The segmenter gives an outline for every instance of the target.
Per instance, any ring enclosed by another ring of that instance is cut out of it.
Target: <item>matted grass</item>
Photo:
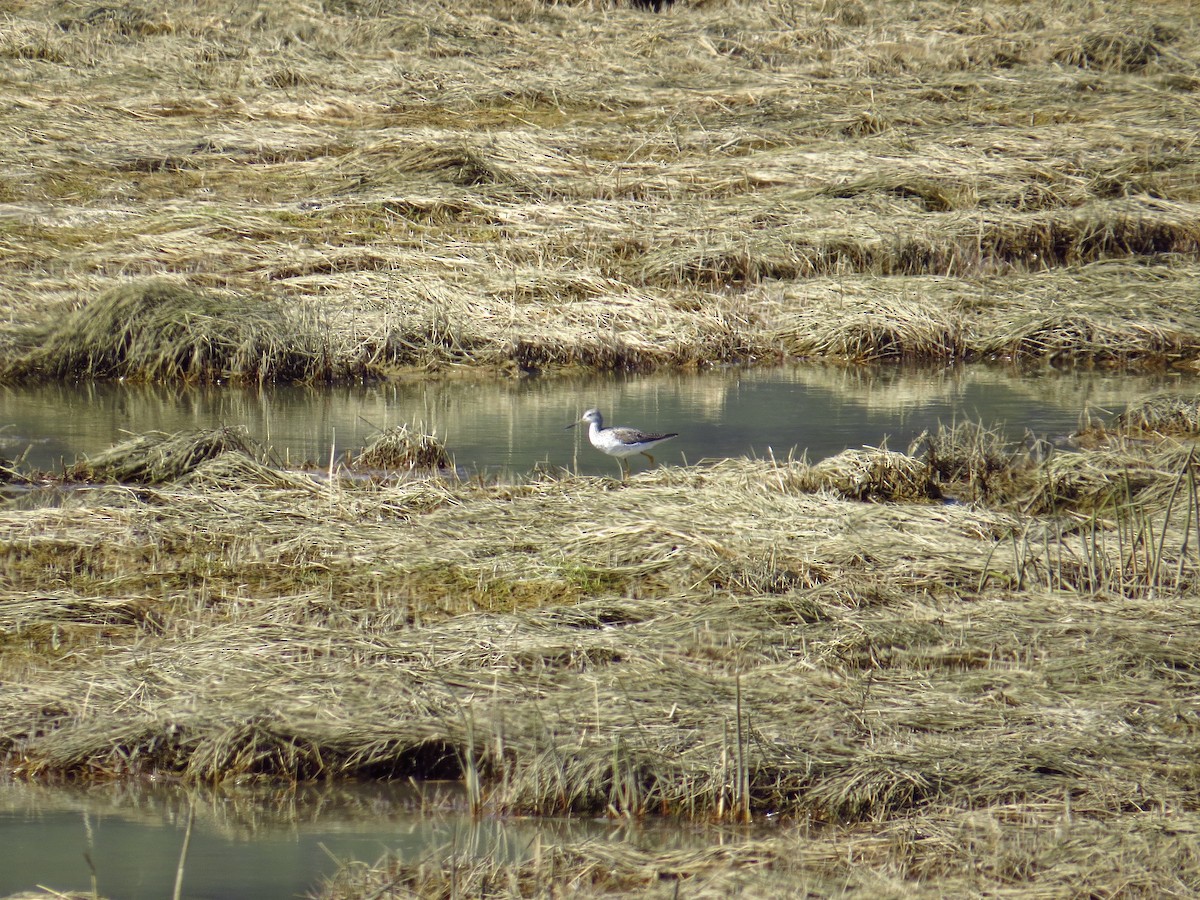
[[[9,380],[61,380],[81,377],[147,381],[219,382],[232,379],[260,381],[336,381],[366,377],[368,370],[345,353],[338,355],[328,335],[319,335],[317,323],[286,315],[279,303],[267,302],[250,305],[192,289],[183,284],[160,279],[119,285],[62,319],[28,329],[0,371],[0,376]]]
[[[660,468],[621,487],[606,479],[551,477],[520,485],[196,480],[196,468],[174,483],[71,493],[57,507],[5,514],[7,578],[19,593],[79,591],[78,635],[100,626],[94,649],[84,637],[43,681],[10,698],[24,717],[35,695],[66,717],[50,730],[9,723],[7,748],[17,769],[99,775],[162,768],[205,779],[252,773],[306,777],[427,768],[432,757],[461,770],[473,733],[479,765],[498,778],[490,797],[504,809],[670,811],[705,817],[752,798],[752,808],[806,810],[835,820],[873,818],[956,793],[981,775],[970,767],[923,772],[917,747],[963,729],[1007,727],[967,698],[970,670],[1011,666],[1007,652],[1049,654],[1021,666],[1090,665],[1050,647],[1050,620],[1072,608],[1071,628],[1131,628],[1126,640],[1145,644],[1182,611],[1153,597],[1190,589],[1194,576],[1194,497],[1170,488],[1189,476],[1185,458],[1095,453],[1072,456],[1112,484],[1107,494],[1058,491],[1050,517],[1026,518],[1020,497],[994,510],[946,504],[873,504],[832,497],[825,479],[845,463],[727,461],[695,469]],[[736,699],[754,730],[753,798],[735,796],[730,759],[732,732],[712,728],[713,709],[725,724]],[[125,652],[157,662],[140,711],[112,720],[106,692],[127,690]],[[1160,578],[1089,592],[1067,581],[1087,552],[1114,573],[1158,569]],[[9,649],[47,650],[27,633],[52,607],[10,606]],[[865,746],[843,742],[846,715],[863,702],[878,712],[876,736]],[[1131,677],[1109,641],[1095,647],[1099,695]],[[123,634],[101,600],[115,591],[140,598]],[[90,699],[45,696],[93,666]],[[1061,454],[1021,477],[1026,485],[1058,484]],[[1123,510],[1137,511],[1153,531],[1122,546]],[[192,666],[227,668],[209,688],[187,688]],[[340,712],[306,707],[305,695],[336,689]],[[552,682],[564,705],[552,716],[540,698]],[[919,738],[889,720],[900,715],[921,725]],[[907,694],[911,677],[932,679],[919,697]],[[854,702],[841,682],[868,678]],[[279,649],[232,663],[264,641]],[[614,770],[612,737],[629,731]],[[255,683],[255,693],[234,701],[241,683]],[[879,468],[881,485],[892,484],[894,469]],[[1160,653],[1187,653],[1181,638]],[[662,690],[670,716],[657,720]],[[372,719],[355,721],[359,701]],[[868,778],[859,766],[884,766]]]
[[[1191,398],[1167,396],[1160,396],[1151,398],[1119,415],[1113,424],[1113,431],[1127,435],[1175,435],[1183,437],[1194,437],[1200,434],[1200,397]]]
[[[434,435],[400,424],[385,430],[375,437],[352,461],[353,468],[364,470],[453,469],[453,462],[444,443]]]
[[[37,2],[12,5],[0,43],[1,90],[10,111],[1,148],[0,371],[10,377],[112,377],[335,381],[462,365],[494,370],[643,369],[771,360],[789,356],[991,358],[1194,366],[1200,355],[1200,324],[1193,297],[1200,245],[1200,193],[1191,110],[1200,84],[1200,42],[1191,3],[1047,2],[997,9],[951,3],[678,1],[658,14],[620,2],[348,3],[303,8],[285,0],[251,7],[209,0],[165,9]],[[182,335],[139,312],[136,340],[126,347],[127,322],[100,314],[106,301],[166,276],[189,296],[169,320],[193,323]],[[66,325],[96,333],[86,343],[59,331]]]
[[[814,463],[738,460],[640,473],[628,481],[544,474],[522,484],[303,477],[229,451],[133,488],[114,484],[66,492],[53,507],[0,511],[0,559],[8,597],[0,607],[0,753],[12,777],[102,779],[155,774],[190,780],[460,777],[476,811],[789,823],[776,838],[691,854],[561,846],[530,862],[430,860],[341,875],[329,896],[368,896],[389,879],[424,894],[449,877],[504,891],[540,878],[568,879],[597,894],[663,888],[652,871],[713,891],[770,889],[790,873],[823,895],[844,883],[850,847],[864,891],[879,879],[890,890],[1066,890],[1135,873],[1150,893],[1199,884],[1191,831],[1200,766],[1192,700],[1200,657],[1187,600],[1198,586],[1200,515],[1192,455],[1152,442],[1045,458],[1004,449],[973,425],[931,434],[921,457],[881,451]],[[928,501],[926,486],[965,495],[979,470],[989,479],[972,504]],[[809,851],[795,853],[796,828],[811,828]],[[921,489],[895,491],[906,472]]]
[[[68,480],[95,482],[100,481],[139,484],[158,484],[177,480],[196,471],[202,465],[227,453],[236,453],[245,458],[246,463],[263,460],[268,453],[242,429],[230,428],[166,434],[157,432],[137,436],[79,461],[67,469],[65,476]]]
[[[509,898],[564,894],[581,897],[639,896],[720,898],[732,896],[830,898],[850,896],[939,898],[948,896],[1061,897],[1108,893],[1115,884],[1127,896],[1187,896],[1200,878],[1200,855],[1193,835],[1198,824],[1195,814],[1136,812],[1120,820],[1076,818],[1066,800],[1019,811],[1007,805],[976,811],[941,809],[872,829],[820,829],[747,837],[734,833],[704,849],[668,850],[653,848],[653,841],[549,843],[530,848],[526,860],[478,859],[451,847],[416,858],[386,857],[373,866],[348,866],[318,893],[320,898],[489,896]]]

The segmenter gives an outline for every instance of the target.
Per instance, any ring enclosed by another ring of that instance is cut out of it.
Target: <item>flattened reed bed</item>
[[[1194,357],[1200,324],[1195,307],[1169,273],[1184,262],[1167,259],[1156,264],[1135,266],[1109,262],[1025,275],[972,279],[920,277],[879,280],[853,276],[835,279],[816,279],[800,285],[769,285],[751,292],[752,305],[773,327],[775,338],[790,356],[835,356],[856,359],[959,356],[971,359],[1047,360],[1061,363],[1083,358],[1097,362],[1161,366],[1181,364]]]
[[[1189,3],[1032,4],[1000,12],[937,2],[919,4],[676,3],[661,16],[621,3],[498,0],[464,8],[421,0],[401,6],[361,3],[300,12],[285,3],[236,10],[205,0],[175,10],[127,13],[34,1],[12,11],[0,44],[13,120],[0,150],[4,264],[0,276],[0,376],[14,378],[93,376],[209,380],[352,380],[419,366],[648,368],[778,359],[779,355],[984,357],[1002,355],[1166,365],[1200,359],[1200,334],[1190,297],[1200,245],[1194,130],[1183,114],[1196,91],[1198,34]],[[187,305],[204,311],[185,335],[143,308],[131,319],[100,315],[101,305],[133,284],[164,277],[192,293]],[[1074,271],[1107,266],[1119,276],[1101,297]],[[813,305],[813,284],[831,283],[840,303]],[[954,289],[972,309],[940,303]],[[1030,291],[1062,303],[1049,313]]]
[[[1197,721],[1186,710],[1200,656],[1177,596],[1196,572],[1182,514],[1164,515],[1165,495],[1143,501],[1164,576],[1140,585],[1130,579],[1132,532],[1099,516],[1073,532],[1058,518],[929,503],[864,503],[801,487],[805,465],[731,459],[704,467],[655,469],[623,485],[600,478],[548,477],[517,485],[420,482],[221,486],[202,481],[77,493],[57,509],[1,512],[4,576],[24,602],[4,623],[3,677],[15,688],[0,695],[0,749],[10,772],[101,778],[159,771],[190,779],[462,775],[475,806],[502,811],[739,819],[769,812],[833,823],[890,823],[943,806],[969,810],[1060,802],[1066,792],[1077,816],[1100,817],[1149,806],[1192,809]],[[142,597],[128,614],[89,628],[107,598]]]

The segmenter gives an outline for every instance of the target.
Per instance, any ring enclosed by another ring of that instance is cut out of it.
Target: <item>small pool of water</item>
[[[851,447],[887,445],[901,451],[923,430],[966,418],[1002,428],[1017,440],[1027,431],[1061,445],[1076,428],[1085,409],[1113,415],[1131,403],[1161,392],[1197,393],[1200,383],[1194,376],[1042,371],[1017,377],[1008,370],[978,366],[935,369],[799,367],[626,377],[584,377],[481,382],[445,381],[328,388],[276,387],[263,389],[189,388],[113,384],[47,385],[0,388],[0,454],[10,459],[24,455],[28,465],[51,470],[138,433],[237,425],[273,446],[282,464],[327,463],[331,456],[360,449],[381,429],[399,423],[434,431],[444,440],[461,470],[521,476],[540,463],[590,474],[617,474],[616,463],[588,446],[585,429],[563,430],[590,406],[600,407],[608,423],[680,434],[656,450],[655,457],[666,465],[732,456],[797,453],[818,460]],[[635,470],[647,463],[638,456]]]

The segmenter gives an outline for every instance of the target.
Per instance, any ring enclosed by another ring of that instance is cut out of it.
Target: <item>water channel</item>
[[[137,433],[239,425],[271,446],[282,463],[318,462],[363,447],[379,429],[401,423],[433,430],[444,439],[462,472],[519,477],[541,464],[615,476],[615,464],[588,446],[582,429],[564,430],[584,409],[597,405],[614,423],[681,433],[657,453],[664,465],[749,454],[822,458],[851,447],[888,445],[902,451],[922,430],[969,419],[1003,429],[1015,440],[1031,434],[1066,447],[1086,410],[1104,419],[1159,393],[1197,394],[1200,379],[1184,375],[1045,370],[1016,377],[1010,370],[982,367],[936,369],[797,367],[684,375],[539,379],[481,382],[456,379],[337,388],[178,388],[113,384],[0,388],[0,456],[50,471]],[[91,891],[93,873],[101,895],[129,898],[170,896],[189,807],[199,811],[188,856],[185,897],[297,897],[336,868],[335,859],[375,860],[387,850],[418,855],[438,846],[478,847],[480,853],[519,853],[541,835],[557,840],[585,837],[630,840],[605,822],[472,822],[468,817],[429,813],[408,788],[375,784],[266,795],[242,792],[208,794],[199,802],[179,789],[141,785],[82,790],[0,783],[0,896],[46,884],[58,890]]]
[[[1007,369],[976,367],[935,369],[804,367],[631,377],[590,377],[476,382],[455,379],[333,388],[277,387],[250,389],[83,384],[0,388],[0,456],[50,471],[137,433],[240,425],[273,448],[282,463],[327,463],[332,455],[359,450],[381,429],[399,423],[434,431],[446,444],[461,471],[518,477],[540,464],[591,474],[616,474],[616,465],[587,445],[585,429],[563,430],[588,407],[600,407],[609,423],[680,433],[678,438],[659,448],[655,456],[667,465],[740,455],[804,454],[814,461],[853,447],[886,445],[901,451],[924,429],[967,419],[1002,428],[1016,440],[1028,432],[1059,444],[1066,443],[1086,409],[1103,418],[1121,411],[1128,404],[1162,392],[1196,393],[1200,386],[1195,376],[1047,370],[1016,377]]]

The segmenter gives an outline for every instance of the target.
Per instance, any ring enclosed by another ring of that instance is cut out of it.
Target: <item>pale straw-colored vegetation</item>
[[[1196,596],[1199,528],[1194,403],[1153,399],[1117,420],[1094,421],[1085,453],[1047,455],[968,424],[930,434],[906,451],[854,451],[823,461],[735,459],[608,480],[547,471],[505,483],[412,476],[447,452],[432,436],[396,431],[318,477],[290,471],[237,432],[137,436],[0,509],[0,752],[7,777],[101,779],[164,774],[186,782],[444,776],[462,779],[472,811],[784,824],[777,831],[695,852],[562,843],[520,860],[465,860],[448,853],[346,869],[326,890],[329,897],[587,894],[881,896],[1193,896],[1200,891]],[[5,2],[0,32],[0,373],[7,381],[101,377],[167,381],[345,381],[414,372],[685,368],[796,357],[986,359],[1189,368],[1200,356],[1197,110],[1200,40],[1191,3],[1057,0],[1029,3],[681,0],[659,14],[613,2],[200,2],[178,5]]]
[[[472,4],[350,2],[243,4],[207,0],[180,6],[9,2],[0,47],[8,112],[0,145],[0,214],[3,218],[1,370],[10,378],[93,376],[332,380],[374,377],[410,367],[639,369],[815,356],[871,359],[904,356],[1193,364],[1200,346],[1192,287],[1197,274],[1197,35],[1190,3],[1056,2],[999,6],[919,2],[682,0],[658,16],[620,3],[501,0]],[[187,333],[157,327],[156,302],[194,302]],[[127,345],[112,334],[111,317],[132,306]]]
[[[1197,880],[1195,717],[1190,711],[1199,656],[1187,598],[1196,593],[1200,512],[1192,451],[1169,440],[1133,440],[1119,423],[1096,451],[1041,457],[970,424],[928,435],[911,452],[857,451],[816,463],[744,459],[640,473],[629,481],[546,474],[517,484],[294,474],[263,462],[225,432],[135,437],[92,466],[93,483],[0,513],[8,596],[2,608],[0,737],[13,777],[103,779],[160,774],[200,783],[249,778],[460,777],[471,808],[482,812],[676,817],[691,821],[790,823],[754,842],[694,853],[561,845],[530,861],[430,859],[342,873],[330,896],[366,896],[391,880],[423,894],[456,877],[522,894],[522,886],[557,877],[599,893],[656,888],[663,870],[716,890],[761,889],[798,877],[828,895],[841,883],[937,890],[1011,885],[1057,892],[1135,875],[1155,891]]]

